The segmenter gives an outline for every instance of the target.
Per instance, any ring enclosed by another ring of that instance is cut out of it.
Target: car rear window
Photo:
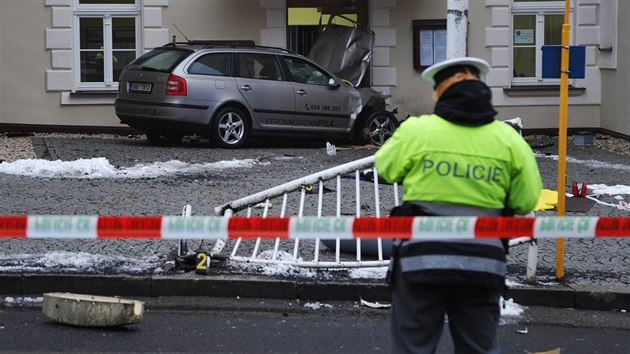
[[[179,64],[183,59],[190,55],[193,51],[185,50],[178,50],[156,49],[145,54],[129,64],[128,69],[137,70],[145,70],[165,72],[171,72],[175,66]]]

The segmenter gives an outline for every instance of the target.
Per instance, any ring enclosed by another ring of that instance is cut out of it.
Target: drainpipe
[[[468,18],[469,0],[448,0],[447,5],[447,59],[466,56],[467,54],[467,40]]]

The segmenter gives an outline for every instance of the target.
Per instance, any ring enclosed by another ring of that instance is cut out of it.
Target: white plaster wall
[[[247,0],[214,1],[198,0],[171,0],[169,7],[164,9],[163,18],[163,27],[168,28],[168,35],[169,41],[172,35],[176,35],[178,41],[185,41],[182,35],[174,28],[173,23],[190,39],[223,40],[253,40],[258,44],[262,43],[260,29],[266,26],[267,14],[259,5],[257,1]]]
[[[50,9],[45,6],[42,0],[21,0],[19,1],[0,1],[0,124],[12,123],[27,124],[69,124],[76,121],[85,121],[82,117],[71,115],[61,114],[59,103],[59,93],[47,93],[46,88],[47,72],[52,66],[52,52],[46,49],[47,44],[46,29],[53,19],[53,15]],[[62,59],[66,52],[62,50],[57,52],[56,64],[63,72],[68,70],[68,63]],[[65,45],[55,42],[50,44],[56,47],[61,47]],[[60,17],[55,17],[58,22]],[[61,24],[66,25],[62,20]]]
[[[398,0],[395,7],[390,9],[390,23],[396,32],[396,46],[391,48],[390,63],[396,70],[396,86],[391,88],[390,108],[399,108],[398,118],[402,119],[409,115],[418,115],[432,112],[434,104],[432,100],[432,85],[428,82],[421,79],[419,71],[413,69],[413,41],[412,20],[446,19],[447,0],[439,0],[422,1],[414,0]]]

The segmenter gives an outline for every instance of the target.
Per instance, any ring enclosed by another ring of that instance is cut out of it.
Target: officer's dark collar
[[[494,121],[494,117],[497,113],[494,109],[491,102],[492,98],[490,89],[484,82],[477,80],[464,80],[451,85],[448,89],[443,92],[435,106],[434,113],[439,116],[447,120],[460,125],[478,126],[490,123]]]

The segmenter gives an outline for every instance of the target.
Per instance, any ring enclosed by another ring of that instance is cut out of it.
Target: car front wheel
[[[242,147],[245,143],[249,134],[249,127],[247,117],[241,109],[234,107],[226,107],[221,110],[213,121],[211,134],[212,138],[219,147],[233,149]]]
[[[385,143],[392,135],[397,126],[397,120],[393,113],[386,111],[376,111],[371,114],[364,122],[360,130],[357,132],[356,137],[357,142],[363,144],[373,144],[379,146]]]

